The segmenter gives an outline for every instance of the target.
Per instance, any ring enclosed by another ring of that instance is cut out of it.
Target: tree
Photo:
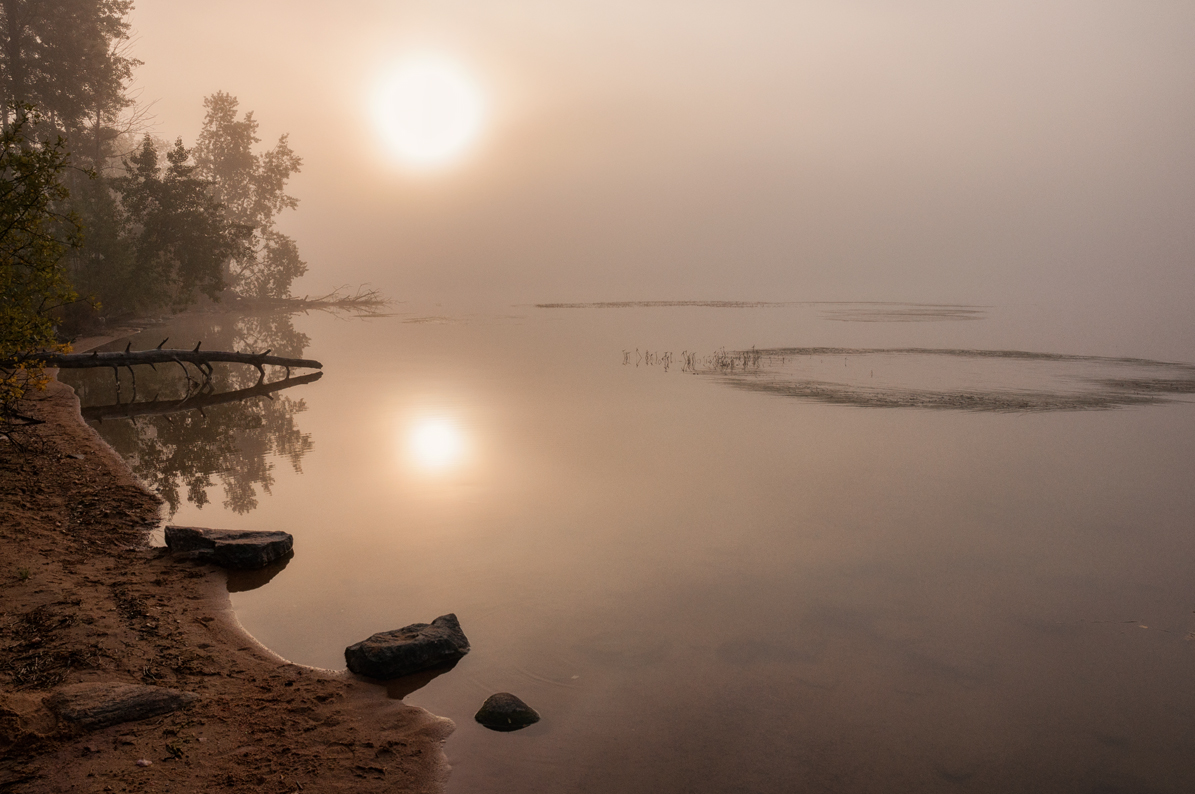
[[[298,200],[284,192],[291,175],[300,171],[302,160],[289,148],[288,135],[282,135],[273,149],[257,155],[252,148],[261,141],[257,135],[258,123],[250,110],[238,121],[238,99],[224,92],[218,92],[204,99],[207,112],[194,151],[199,174],[211,181],[213,194],[224,206],[231,220],[253,228],[250,244],[241,256],[229,261],[228,268],[229,287],[248,297],[265,298],[289,297],[291,284],[307,270],[294,240],[275,229],[275,218],[284,210],[297,208]]]
[[[225,287],[224,274],[225,262],[245,257],[253,229],[228,218],[222,204],[209,191],[210,183],[196,174],[196,165],[190,162],[190,153],[179,138],[166,156],[167,166],[162,168],[156,143],[147,134],[139,150],[125,162],[126,175],[110,181],[120,201],[118,206],[112,206],[109,221],[120,227],[120,238],[112,244],[116,261],[93,261],[82,282],[95,290],[108,309],[119,312],[142,311],[166,308],[177,311],[194,303],[200,293],[216,300]]]
[[[28,106],[17,109],[6,128],[0,131],[0,422],[7,430],[16,414],[16,404],[31,390],[45,385],[41,366],[33,363],[3,365],[20,353],[65,349],[57,342],[52,311],[76,299],[67,279],[63,259],[68,250],[81,246],[81,230],[77,219],[63,208],[69,194],[61,179],[71,164],[61,136],[46,142],[39,134],[44,120]]]
[[[110,179],[97,175],[90,179],[74,180],[71,186],[71,205],[84,231],[83,245],[69,253],[67,259],[69,278],[79,292],[94,299],[91,304],[76,304],[72,309],[66,327],[91,323],[101,308],[119,313],[132,299],[125,293],[135,290],[132,239],[126,228],[126,216]]]
[[[124,88],[135,67],[141,63],[127,55],[130,27],[126,17],[133,5],[132,0],[0,0],[0,86],[8,102],[37,105],[53,130],[70,138],[73,151],[86,157],[97,168],[108,154],[107,147],[115,137],[117,116],[132,104]],[[4,123],[11,122],[11,114],[5,114]]]

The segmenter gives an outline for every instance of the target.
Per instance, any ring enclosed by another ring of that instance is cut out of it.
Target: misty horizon
[[[1195,79],[1195,9],[1181,5],[1054,2],[965,9],[937,2],[896,10],[865,4],[589,4],[562,9],[540,3],[406,7],[367,2],[331,16],[314,4],[210,4],[198,7],[142,0],[132,14],[137,88],[154,113],[154,134],[193,142],[208,93],[227,90],[258,118],[265,143],[286,132],[305,164],[290,186],[301,203],[278,226],[296,239],[310,267],[295,294],[366,281],[397,300],[494,299],[515,302],[622,300],[885,300],[954,303],[1061,303],[1093,308],[1130,304],[1130,314],[1148,316],[1156,304],[1178,309],[1195,284],[1190,218],[1195,205]],[[461,161],[435,171],[413,174],[394,162],[369,115],[370,92],[390,64],[419,51],[454,60],[475,79],[485,97],[486,116],[476,145]]]

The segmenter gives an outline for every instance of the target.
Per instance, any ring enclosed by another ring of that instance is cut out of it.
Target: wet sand
[[[158,521],[158,499],[139,485],[123,461],[83,421],[72,389],[55,381],[28,403],[26,413],[46,421],[26,433],[27,453],[0,443],[0,738],[0,790],[21,792],[126,791],[206,792],[222,788],[263,792],[440,791],[449,772],[442,747],[454,723],[387,697],[385,689],[339,673],[297,666],[277,657],[243,631],[232,612],[223,570],[180,560],[146,543],[147,530]],[[199,695],[189,707],[166,715],[85,733],[54,717],[43,701],[62,687],[85,682],[111,682],[171,687]]]

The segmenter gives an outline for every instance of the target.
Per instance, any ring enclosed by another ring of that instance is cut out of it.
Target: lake
[[[1195,790],[1195,408],[1195,335],[1155,335],[1124,319],[1060,313],[1041,307],[716,302],[447,308],[398,304],[385,316],[183,316],[134,337],[132,345],[251,349],[319,359],[324,376],[242,402],[121,420],[111,371],[66,372],[102,434],[166,500],[171,524],[293,532],[294,558],[262,575],[231,577],[233,606],[245,628],[271,650],[296,663],[343,670],[345,646],[375,633],[454,612],[473,648],[451,671],[390,684],[391,695],[455,720],[448,792],[1182,792]],[[542,713],[542,722],[515,733],[492,733],[471,719],[483,700],[498,690],[516,694]],[[175,367],[138,373],[138,401],[179,398],[186,382]],[[257,372],[217,369],[219,390],[253,388]]]

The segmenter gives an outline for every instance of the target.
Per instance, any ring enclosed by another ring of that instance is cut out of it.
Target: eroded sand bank
[[[158,499],[142,488],[122,461],[80,417],[78,400],[69,388],[57,382],[30,401],[27,412],[47,422],[28,432],[28,453],[0,444],[0,789],[22,792],[120,791],[203,792],[224,789],[269,792],[439,791],[448,773],[442,746],[454,724],[387,697],[384,689],[343,675],[289,664],[258,644],[240,628],[231,610],[223,570],[177,560],[145,543],[146,531],[158,517]],[[42,700],[65,685],[100,681],[164,686],[195,693],[200,698],[182,711],[85,733],[54,717]]]

